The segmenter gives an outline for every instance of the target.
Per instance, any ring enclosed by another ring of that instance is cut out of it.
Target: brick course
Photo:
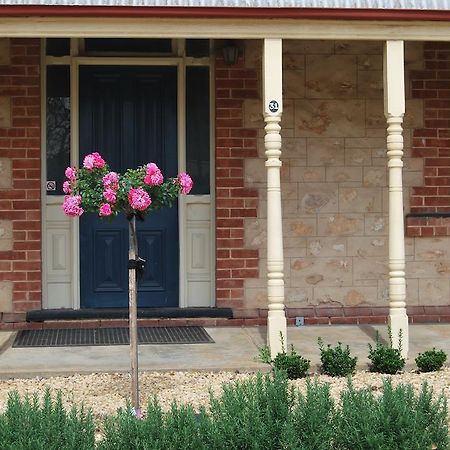
[[[41,308],[41,192],[40,107],[40,39],[10,39],[10,65],[0,67],[0,96],[11,98],[11,126],[0,126],[0,157],[12,160],[12,188],[0,189],[1,219],[12,221],[13,234],[11,250],[0,252],[0,281],[10,281],[13,285],[13,305],[12,312],[4,312],[2,318],[4,322],[20,320],[24,317],[24,311]]]
[[[244,57],[240,57],[238,63],[232,66],[226,66],[219,55],[216,60],[216,210],[216,307],[230,307],[238,309],[243,307],[244,295],[244,279],[257,278],[259,274],[258,265],[260,251],[253,249],[246,249],[244,243],[244,218],[257,216],[258,195],[257,190],[246,188],[244,182],[244,158],[257,158],[257,129],[245,128],[243,122],[243,103],[245,99],[259,99],[258,87],[258,75],[256,69],[244,68]]]
[[[442,217],[433,217],[435,214],[450,214],[450,100],[450,43],[429,42],[424,44],[424,69],[412,71],[411,75],[412,97],[424,99],[424,127],[413,131],[412,156],[423,158],[424,166],[424,182],[422,186],[414,186],[410,200],[410,209],[412,216],[406,217],[406,235],[414,237],[450,236],[450,218]],[[418,213],[423,217],[415,217]]]
[[[345,307],[336,315],[327,315],[326,308],[306,308],[302,311],[287,309],[287,323],[291,326],[295,325],[295,317],[303,314],[305,326],[311,325],[364,324],[387,324],[387,308],[378,307],[368,308],[353,308]],[[177,326],[204,326],[208,327],[219,326],[230,326],[234,327],[251,326],[266,326],[267,317],[255,315],[255,317],[246,317],[229,319],[211,318],[191,318],[153,319],[138,319],[138,326],[166,327]],[[0,323],[0,330],[42,329],[65,328],[97,328],[128,327],[128,320],[122,319],[94,319],[92,320],[77,320],[33,322]],[[428,307],[408,307],[408,312],[409,323],[450,323],[450,306],[440,307]]]

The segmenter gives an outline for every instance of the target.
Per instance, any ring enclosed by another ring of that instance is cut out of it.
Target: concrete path
[[[264,345],[266,336],[266,327],[216,327],[206,329],[216,343],[210,344],[187,344],[143,345],[139,346],[139,369],[152,371],[195,370],[213,371],[226,370],[253,371],[269,367],[254,360],[260,347]],[[128,346],[59,347],[55,348],[11,348],[13,335],[8,332],[0,332],[0,378],[43,376],[99,372],[124,372],[129,370],[129,359]],[[336,325],[332,326],[322,326],[288,327],[288,344],[292,343],[300,354],[311,360],[313,368],[318,365],[320,357],[316,338],[321,336],[325,342],[334,345],[338,342],[350,345],[352,353],[358,357],[358,366],[363,369],[367,368],[368,343],[374,343],[376,330],[380,331],[382,339],[387,339],[387,331],[385,326],[359,325]],[[445,350],[450,358],[450,324],[429,324],[425,325],[410,325],[410,352],[408,366],[413,367],[415,358],[419,352],[434,347]]]

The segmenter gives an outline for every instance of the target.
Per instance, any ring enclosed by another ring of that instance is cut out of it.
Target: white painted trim
[[[72,116],[71,121],[73,125],[72,133],[76,134],[76,142],[73,141],[72,147],[76,153],[78,159],[79,151],[79,144],[78,140],[79,130],[79,85],[78,81],[79,75],[79,69],[81,65],[103,65],[108,66],[112,65],[137,66],[177,66],[177,72],[177,154],[178,172],[185,170],[186,164],[185,119],[185,66],[182,58],[176,57],[152,57],[151,59],[131,57],[72,57],[72,65],[73,69],[76,73],[76,85],[73,92],[76,103],[71,111]],[[185,198],[181,196],[178,203],[179,249],[179,307],[187,307],[187,287],[186,256],[186,213]],[[79,310],[80,306],[79,277],[79,222],[76,218],[76,230],[74,227],[72,237],[75,252],[76,245],[76,255],[74,251],[74,270],[77,274],[73,281],[74,285],[74,308]]]
[[[72,57],[77,56],[79,55],[80,39],[71,39],[70,42],[70,56]]]
[[[199,58],[190,57],[186,57],[185,60],[186,66],[210,66],[211,62],[209,57]]]
[[[173,51],[172,53],[177,55],[179,57],[184,57],[185,55],[185,39],[183,38],[178,38],[180,39],[176,39],[172,40],[173,46]]]
[[[185,118],[186,114],[186,91],[185,87],[186,73],[186,66],[183,59],[178,62],[177,79],[177,128],[178,134],[177,138],[178,152],[178,173],[186,171],[186,122]],[[179,307],[187,307],[187,272],[186,267],[187,247],[186,249],[187,235],[186,196],[180,195],[178,202],[178,216],[179,238]]]
[[[49,207],[58,206],[62,205],[63,195],[53,196],[48,196],[46,190],[47,168],[46,142],[47,92],[46,86],[47,82],[47,69],[49,66],[64,65],[70,70],[70,64],[71,60],[69,56],[61,57],[52,57],[46,56],[45,40],[42,38],[41,49],[41,59],[40,63],[41,73],[41,174],[42,192],[41,198],[42,210],[42,259],[41,263],[42,277],[42,307],[45,309],[50,307],[50,301],[49,297],[50,293],[49,284],[53,280],[49,273],[47,265],[49,260],[52,256],[49,251],[48,231],[54,229],[56,223],[62,224],[52,219],[49,224]],[[76,280],[77,274],[71,271],[70,288],[70,297],[67,304],[63,307],[76,307],[76,301],[78,288],[75,284],[74,279]],[[70,236],[72,236],[78,225],[74,220],[67,220],[70,228]],[[71,145],[70,164],[76,164],[74,157],[72,137],[73,132],[71,127]],[[70,244],[71,250],[70,265],[74,266],[74,244],[71,239]],[[71,109],[74,101],[71,98]],[[73,90],[72,83],[69,89]]]
[[[301,39],[391,40],[442,41],[450,41],[449,22],[425,21],[374,21],[275,19],[253,19],[237,18],[225,19],[165,18],[157,17],[135,18],[119,17],[115,18],[75,17],[1,17],[0,22],[0,37],[66,37],[81,38],[85,37],[170,38],[194,38],[227,39],[231,36],[235,39],[261,39],[268,38]]]
[[[46,186],[47,172],[46,143],[46,86],[46,75],[45,55],[46,51],[45,46],[45,39],[40,39],[40,65],[41,69],[40,73],[41,105],[41,275],[42,297],[42,308],[44,309],[48,307],[48,298],[47,279],[48,281],[46,262],[48,257],[47,252],[47,235],[46,222],[47,200]]]
[[[44,61],[46,65],[70,65],[71,60],[70,56],[57,57],[51,56],[45,56],[44,54]]]
[[[70,93],[71,97],[70,101],[71,111],[70,110],[71,118],[71,165],[78,167],[79,163],[79,66],[74,57],[70,69],[70,82],[71,86]],[[79,238],[79,218],[74,218],[71,220],[72,252],[72,305],[73,309],[80,309],[80,272],[79,247],[80,243]]]
[[[43,87],[42,104],[42,129],[45,130],[46,125],[45,96],[46,65],[70,65],[71,125],[71,140],[70,165],[79,166],[79,70],[81,65],[175,66],[177,67],[177,158],[178,172],[186,171],[186,123],[185,118],[186,110],[185,97],[186,59],[182,57],[153,57],[149,58],[127,57],[96,57],[76,56],[79,52],[80,39],[71,39],[71,57],[45,57],[45,47],[41,56],[42,60],[43,75],[41,83]],[[178,221],[179,219],[179,307],[188,307],[187,301],[188,289],[187,259],[187,203],[211,203],[210,196],[181,196],[179,200]],[[79,219],[71,219],[72,277],[71,281],[72,297],[71,306],[75,309],[80,309],[79,238]],[[211,192],[214,192],[214,127],[210,125],[211,141]],[[211,283],[212,287],[210,303],[214,306],[215,291],[215,266],[211,273]],[[46,170],[45,143],[45,132],[42,143],[42,159],[43,175]],[[215,261],[215,235],[211,233],[212,238],[211,243],[212,248],[211,261]],[[210,68],[211,86],[211,104],[213,100],[213,85],[214,75],[213,68]],[[211,206],[212,232],[215,228],[214,221],[215,216],[213,207]],[[210,59],[202,58],[198,65],[208,65]],[[46,249],[45,237],[43,234],[43,256]],[[211,106],[211,124],[215,123],[213,118],[214,110]],[[43,275],[43,286],[47,284],[47,277]],[[45,224],[45,208],[43,208],[43,224]],[[43,195],[43,206],[46,201]]]
[[[210,204],[210,195],[208,194],[200,194],[196,195],[189,195],[185,196],[187,205],[192,204]]]
[[[123,57],[119,56],[117,57],[79,56],[71,58],[79,65],[118,66],[118,65],[131,66],[178,66],[183,59],[179,57]]]
[[[216,214],[216,202],[215,189],[216,185],[215,180],[215,103],[215,58],[210,58],[210,131],[210,205],[211,237],[211,252],[210,256],[211,266],[211,279],[210,306],[214,308],[216,301]],[[212,39],[210,42],[210,55],[215,55],[215,43]]]

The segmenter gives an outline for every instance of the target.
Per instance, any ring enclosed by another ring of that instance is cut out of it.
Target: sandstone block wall
[[[334,321],[344,323],[385,321],[388,303],[388,203],[386,157],[386,124],[383,112],[382,42],[283,41],[284,113],[282,120],[282,191],[285,256],[286,303],[289,316],[301,315],[311,317],[309,323]],[[450,238],[431,239],[410,237],[406,242],[407,274],[407,301],[410,314],[415,315],[417,321],[429,319],[431,313],[450,318],[449,250]],[[245,188],[258,189],[257,217],[245,218],[244,247],[259,251],[259,276],[244,280],[245,298],[243,308],[263,314],[266,307],[266,189],[264,159],[262,108],[260,98],[246,98],[243,106],[245,126],[258,131],[258,158],[243,156]],[[424,177],[424,158],[411,150],[414,130],[429,128],[423,113],[428,113],[426,96],[411,95],[411,78],[424,69],[424,44],[407,42],[406,49],[407,112],[404,123],[405,156],[404,161],[404,191],[405,213],[410,212],[410,199],[414,187],[423,185]],[[260,75],[261,45],[255,41],[246,41],[246,66],[256,68]]]
[[[38,39],[0,39],[0,314],[2,322],[10,322],[20,320],[24,317],[24,311],[41,308],[41,215],[40,188],[41,184],[40,115],[40,79],[39,75],[40,43]]]

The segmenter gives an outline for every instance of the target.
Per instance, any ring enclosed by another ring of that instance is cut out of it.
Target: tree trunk
[[[135,263],[132,269],[132,263],[129,267],[129,324],[130,346],[131,380],[132,405],[134,409],[134,414],[140,418],[139,392],[138,377],[138,353],[137,330],[137,271]],[[129,261],[135,262],[137,258],[137,251],[136,218],[134,214],[129,220]]]

